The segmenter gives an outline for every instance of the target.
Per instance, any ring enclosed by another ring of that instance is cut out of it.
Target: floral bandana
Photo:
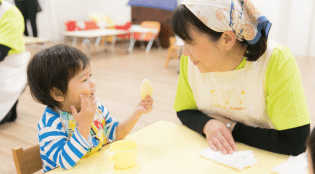
[[[106,143],[107,143],[107,139],[106,134],[107,136],[107,130],[105,127],[105,120],[102,116],[101,110],[98,107],[95,113],[94,120],[91,126],[90,135],[88,139],[93,145],[83,157],[84,158],[89,156],[89,155],[94,153],[101,149],[102,145]],[[62,123],[67,133],[69,138],[72,136],[74,131],[77,126],[77,123],[74,118],[73,115],[67,112],[61,111],[59,109],[61,120],[62,118]]]
[[[271,22],[264,16],[260,12],[254,5],[250,0],[185,0],[181,3],[184,5],[200,20],[207,26],[211,29],[218,32],[233,31],[236,35],[239,41],[247,40],[250,44],[254,44],[260,39],[261,35],[261,30],[264,29],[265,31],[266,39],[268,38],[268,34],[271,26]]]

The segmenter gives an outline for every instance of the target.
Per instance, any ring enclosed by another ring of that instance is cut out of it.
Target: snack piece
[[[142,83],[140,90],[141,99],[143,100],[145,99],[147,95],[152,95],[153,91],[153,90],[152,86],[150,82],[146,77]]]

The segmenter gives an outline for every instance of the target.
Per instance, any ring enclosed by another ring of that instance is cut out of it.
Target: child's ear
[[[62,92],[57,88],[53,87],[50,91],[50,93],[54,100],[58,101],[59,102],[64,101],[64,96]]]

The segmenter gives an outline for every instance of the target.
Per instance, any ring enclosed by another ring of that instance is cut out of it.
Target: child
[[[88,58],[79,50],[69,46],[61,45],[57,45],[40,52],[35,55],[28,65],[27,74],[31,93],[34,99],[47,106],[43,115],[38,124],[38,137],[44,172],[48,171],[59,166],[65,169],[70,169],[83,157],[85,157],[101,149],[102,146],[112,141],[124,139],[126,135],[130,132],[142,114],[150,113],[152,109],[153,99],[149,95],[138,104],[130,118],[120,123],[114,120],[109,114],[108,110],[100,103],[95,101],[96,93],[96,85],[92,77],[91,70]]]
[[[309,136],[307,141],[306,143],[307,147],[308,161],[309,174],[315,174],[315,168],[314,164],[315,158],[315,129],[313,129]]]

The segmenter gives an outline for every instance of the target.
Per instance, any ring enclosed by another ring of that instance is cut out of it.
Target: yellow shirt
[[[25,45],[23,36],[24,28],[24,19],[21,13],[16,7],[12,5],[7,11],[5,11],[1,18],[1,15],[0,18],[0,44],[4,45],[11,48],[11,49],[8,54],[9,55],[16,53],[20,53],[24,51],[25,51]],[[5,2],[7,6],[8,5],[7,1],[6,3],[4,0],[0,6],[4,5]]]

